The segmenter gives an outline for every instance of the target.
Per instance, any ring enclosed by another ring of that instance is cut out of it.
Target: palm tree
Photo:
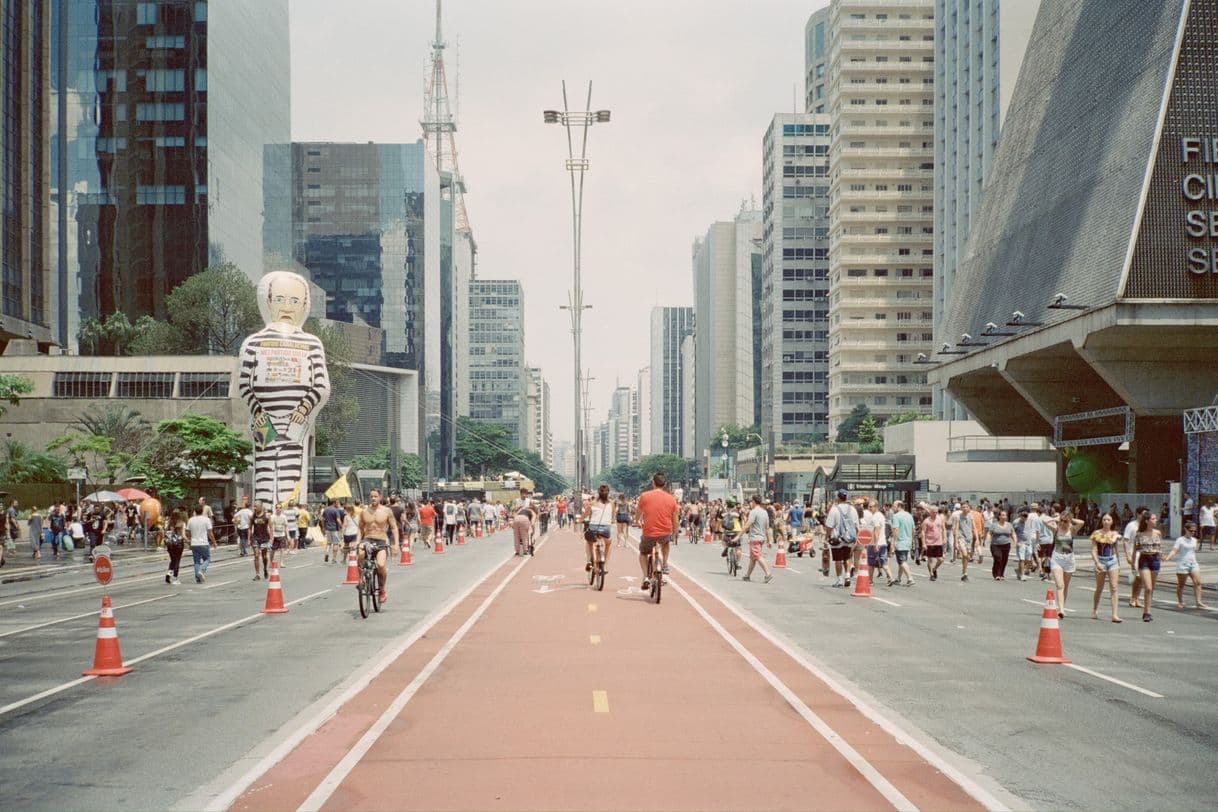
[[[153,429],[150,423],[137,411],[123,404],[92,405],[81,414],[73,425],[85,434],[110,438],[113,453],[136,455],[152,436]]]
[[[53,483],[66,481],[66,465],[62,459],[52,454],[35,451],[30,447],[18,441],[7,441],[0,453],[0,482],[11,484],[32,482]]]

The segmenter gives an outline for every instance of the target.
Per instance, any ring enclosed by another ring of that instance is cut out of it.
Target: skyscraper
[[[956,343],[960,337],[943,334],[943,318],[949,306],[956,273],[965,250],[973,217],[979,208],[982,188],[997,147],[1005,113],[1014,88],[1041,0],[935,0],[936,39],[934,101],[936,127],[934,184],[935,194],[935,266],[933,307],[936,347],[942,342]],[[939,387],[934,390],[934,410],[939,419],[961,419],[966,415]]]
[[[522,289],[519,281],[474,279],[469,285],[470,317],[468,324],[470,352],[470,417],[477,422],[499,424],[506,430],[508,444],[518,448],[525,447],[527,432],[526,419],[527,375],[524,359],[524,334]]]
[[[651,448],[651,422],[652,408],[651,385],[651,369],[648,365],[639,370],[636,377],[635,396],[636,400],[635,407],[637,418],[637,428],[635,434],[637,446],[633,452],[636,459],[654,453]]]
[[[695,448],[705,447],[712,433],[724,424],[752,425],[758,416],[760,403],[754,384],[754,364],[760,349],[754,329],[754,277],[760,275],[761,211],[744,206],[733,221],[713,223],[704,236],[694,242],[692,255],[695,296],[696,343]]]
[[[529,367],[527,371],[528,377],[528,388],[526,400],[526,439],[525,448],[538,454],[546,466],[553,469],[555,464],[554,455],[554,446],[551,431],[551,401],[550,386],[539,367]]]
[[[635,399],[637,394],[630,386],[618,386],[612,394],[607,423],[608,429],[608,451],[606,459],[606,467],[632,462],[632,453],[635,447],[633,430],[636,424]]]
[[[805,26],[805,112],[819,114],[827,113],[826,92],[828,45],[829,8],[825,7],[811,14]]]
[[[829,399],[829,429],[832,434],[856,406],[865,406],[879,418],[911,410],[930,412],[931,396],[923,368],[911,365],[919,352],[932,353],[934,117],[934,37],[933,0],[833,0],[830,9],[828,111],[831,117]]]
[[[763,266],[761,292],[756,298],[761,308],[761,418],[762,434],[773,444],[805,442],[828,434],[828,188],[829,119],[827,115],[776,114],[763,139]]]
[[[211,264],[230,261],[255,280],[264,273],[264,192],[267,182],[289,182],[288,165],[264,166],[265,146],[290,143],[289,13],[287,0],[251,3],[240,0],[158,0],[55,0],[47,8],[57,28],[52,37],[48,160],[52,195],[51,216],[56,236],[51,255],[56,274],[60,342],[74,345],[81,316],[103,317],[119,310],[133,318],[146,314],[165,317],[165,297],[179,283]],[[291,238],[282,233],[266,242],[283,246]]]
[[[690,307],[653,307],[651,312],[650,333],[650,442],[644,454],[681,454],[683,446],[682,415],[686,400],[692,401],[692,390],[685,389],[681,348],[683,340],[694,333],[694,309]]]

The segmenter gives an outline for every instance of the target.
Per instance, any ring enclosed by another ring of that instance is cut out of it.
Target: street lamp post
[[[586,155],[588,130],[595,123],[609,123],[610,110],[591,111],[591,85],[589,81],[586,108],[583,112],[569,110],[566,86],[564,80],[562,84],[564,107],[562,111],[543,110],[543,122],[563,125],[567,133],[568,157],[565,166],[570,173],[573,223],[573,287],[566,308],[570,312],[574,349],[574,393],[575,479],[574,498],[577,514],[582,512],[582,495],[584,486],[585,466],[580,397],[582,370],[581,348],[582,328],[582,312],[586,306],[582,302],[581,273],[582,210],[584,177],[590,165]],[[577,159],[574,149],[573,128],[580,128],[581,149]]]

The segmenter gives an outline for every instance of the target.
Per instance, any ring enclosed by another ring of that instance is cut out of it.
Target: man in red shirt
[[[431,548],[431,539],[434,533],[434,524],[436,515],[436,511],[430,502],[422,501],[418,509],[420,532],[420,538],[428,548]]]
[[[639,549],[639,560],[643,577],[642,590],[647,591],[651,588],[648,578],[648,559],[656,543],[662,544],[661,552],[663,564],[661,573],[668,574],[669,547],[678,521],[678,506],[674,497],[665,490],[667,476],[662,472],[656,472],[652,478],[653,488],[639,496],[637,507],[635,524],[643,529]]]

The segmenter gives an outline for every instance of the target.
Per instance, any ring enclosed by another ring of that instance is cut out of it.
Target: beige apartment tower
[[[934,0],[833,0],[829,10],[828,111],[831,118],[829,218],[830,224],[829,428],[831,437],[854,408],[864,404],[877,419],[912,410],[930,412],[931,396],[924,367],[915,363],[919,353],[933,355],[934,89]]]

